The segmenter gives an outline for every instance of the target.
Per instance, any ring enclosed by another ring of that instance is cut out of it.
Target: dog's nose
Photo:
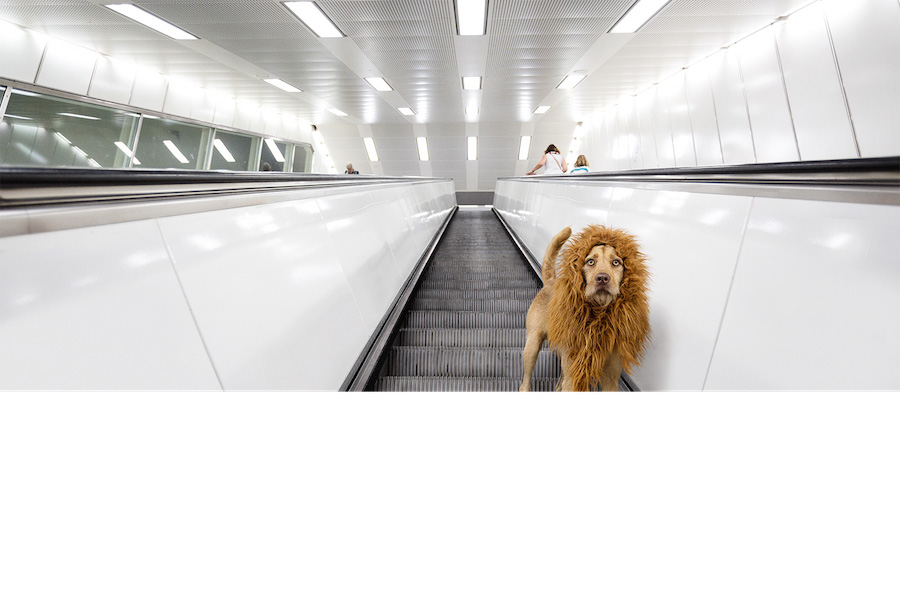
[[[608,285],[611,279],[610,275],[606,273],[598,273],[595,279],[598,284],[602,286]]]

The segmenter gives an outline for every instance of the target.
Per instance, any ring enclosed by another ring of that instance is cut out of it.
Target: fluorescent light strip
[[[273,139],[267,138],[265,142],[267,146],[273,155],[276,162],[282,163],[284,162],[284,158],[278,147]]]
[[[565,90],[574,88],[579,82],[587,76],[584,74],[571,74],[566,77],[556,88]]]
[[[459,35],[486,35],[487,0],[455,0],[454,4],[456,9],[456,13],[458,30]]]
[[[283,90],[287,92],[296,93],[302,92],[301,90],[296,88],[289,84],[279,79],[272,78],[263,80],[271,85]]]
[[[400,107],[402,108],[398,108],[398,110],[401,114],[409,116],[414,115],[415,115],[415,113],[411,108],[405,107]]]
[[[481,83],[482,79],[478,76],[467,76],[462,78],[463,84],[463,89],[468,90],[477,90],[481,89]]]
[[[534,110],[533,114],[543,114],[547,112],[550,108],[550,106],[539,106]]]
[[[419,161],[429,161],[429,156],[427,144],[427,141],[425,137],[417,137],[417,144],[419,156]]]
[[[178,40],[197,40],[197,37],[162,19],[132,4],[111,4],[103,6],[169,37]]]
[[[471,161],[477,160],[477,137],[471,136],[467,138],[467,159]]]
[[[342,117],[345,117],[349,115],[339,109],[333,108],[329,108],[328,112],[329,111],[335,115]]]
[[[364,79],[374,88],[379,91],[385,92],[393,90],[391,86],[382,78],[378,77],[368,77]]]
[[[372,138],[366,137],[364,140],[364,144],[370,161],[374,162],[378,161],[378,157],[374,142]]]
[[[320,38],[333,38],[344,37],[343,33],[339,30],[327,15],[313,2],[286,2],[283,4]]]
[[[531,140],[531,136],[522,136],[520,140],[520,146],[518,156],[518,160],[526,160],[530,149]]]
[[[171,140],[164,140],[163,143],[176,158],[180,163],[185,164],[189,163],[189,161],[175,145]]]
[[[214,139],[214,146],[228,163],[232,163],[236,161],[233,156],[224,144],[220,139]]]
[[[609,31],[609,33],[634,33],[661,10],[671,0],[638,0],[625,14]]]

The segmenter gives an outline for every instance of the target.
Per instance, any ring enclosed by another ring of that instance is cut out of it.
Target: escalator
[[[448,226],[401,317],[390,344],[383,353],[379,367],[366,389],[373,391],[515,391],[521,383],[523,370],[522,353],[525,341],[525,319],[530,303],[541,287],[540,278],[516,246],[498,218],[487,207],[461,207]],[[558,358],[545,343],[534,370],[531,388],[536,391],[553,391],[559,376],[560,366]]]

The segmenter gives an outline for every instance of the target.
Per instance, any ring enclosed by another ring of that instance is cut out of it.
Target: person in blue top
[[[584,154],[579,155],[575,162],[574,167],[569,173],[570,174],[586,173],[590,172],[589,164]]]

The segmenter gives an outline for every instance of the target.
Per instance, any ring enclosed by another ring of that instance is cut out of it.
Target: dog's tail
[[[543,260],[541,276],[542,280],[545,285],[555,279],[556,275],[556,260],[559,252],[565,242],[571,236],[571,227],[566,227],[556,235],[548,246]]]

